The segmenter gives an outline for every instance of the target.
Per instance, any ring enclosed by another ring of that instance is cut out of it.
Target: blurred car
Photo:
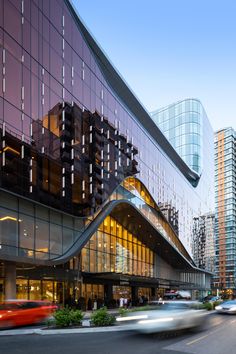
[[[218,302],[223,302],[222,298],[218,296],[205,296],[207,297],[203,298],[203,303],[204,303],[211,302],[209,303]]]
[[[236,300],[232,300],[224,302],[223,303],[215,307],[215,310],[220,313],[236,314]]]
[[[146,333],[166,332],[192,328],[199,329],[204,325],[206,321],[207,311],[194,308],[197,304],[190,301],[172,301],[167,303],[167,302],[157,309],[144,311],[139,311],[131,313],[124,317],[119,317],[115,320],[120,324],[126,325],[128,330],[135,330],[139,332]]]
[[[166,292],[163,297],[164,300],[190,300],[191,298],[191,293],[189,291],[181,290],[177,290],[179,291]]]
[[[57,306],[49,302],[43,301],[18,300],[17,300],[10,300],[0,304],[0,328],[7,328],[35,324],[39,323],[51,316],[53,312],[57,309]]]

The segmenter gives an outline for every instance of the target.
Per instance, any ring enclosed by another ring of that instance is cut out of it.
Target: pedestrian
[[[89,296],[87,308],[90,312],[92,309],[92,301],[90,297]]]
[[[120,299],[120,305],[119,303],[120,308],[123,308],[124,304],[124,299],[122,296]]]
[[[93,306],[93,310],[96,311],[97,309],[97,296],[95,295],[94,303]]]

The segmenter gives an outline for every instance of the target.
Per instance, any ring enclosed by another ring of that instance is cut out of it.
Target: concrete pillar
[[[15,299],[16,297],[16,264],[12,262],[6,262],[4,263],[5,275],[5,298],[6,300],[11,299]]]

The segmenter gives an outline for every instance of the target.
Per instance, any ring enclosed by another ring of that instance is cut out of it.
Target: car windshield
[[[223,304],[226,305],[224,304],[230,305],[236,305],[236,300],[231,300],[233,301],[228,301]]]
[[[0,304],[0,311],[2,310],[6,311],[15,310],[20,308],[19,305],[20,304],[14,303],[2,303],[4,304]]]

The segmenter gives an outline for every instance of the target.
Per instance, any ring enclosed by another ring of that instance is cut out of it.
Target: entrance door
[[[120,298],[127,299],[129,303],[131,299],[131,287],[129,286],[113,286],[113,299],[116,300],[117,306],[120,306]]]

